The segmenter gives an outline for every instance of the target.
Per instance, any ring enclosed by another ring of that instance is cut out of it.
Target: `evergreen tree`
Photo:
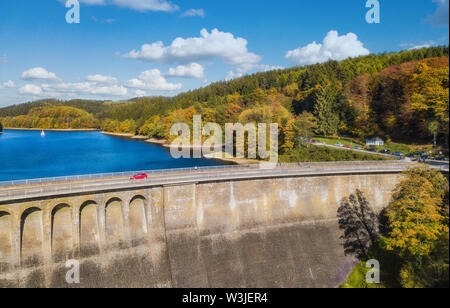
[[[336,102],[336,92],[335,86],[322,86],[317,89],[316,95],[314,111],[318,122],[318,133],[325,136],[335,136],[338,132],[339,118],[338,114],[334,109]]]

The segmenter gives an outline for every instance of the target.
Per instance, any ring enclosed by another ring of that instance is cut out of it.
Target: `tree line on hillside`
[[[99,127],[99,121],[91,114],[83,110],[67,106],[52,106],[50,107],[37,107],[33,108],[25,115],[21,115],[13,117],[6,117],[2,118],[2,122],[5,127],[14,128],[30,128],[53,129],[83,129],[87,128],[92,129]]]
[[[66,106],[84,110],[85,111],[92,114],[99,119],[104,118],[113,107],[122,104],[119,102],[104,101],[90,100],[84,100],[80,99],[65,101],[54,99],[44,99],[27,103],[0,108],[0,118],[5,117],[13,117],[21,115],[25,115],[29,113],[31,109],[43,107]]]
[[[305,137],[314,134],[326,136],[347,135],[361,139],[373,136],[379,136],[398,141],[427,142],[434,138],[444,144],[448,137],[448,47],[435,47],[388,54],[372,55],[344,60],[255,74],[227,82],[219,82],[198,90],[190,91],[171,98],[159,97],[138,98],[127,102],[115,103],[88,101],[51,102],[43,101],[0,109],[0,117],[19,126],[21,121],[12,120],[16,116],[20,119],[37,105],[43,108],[56,105],[68,105],[90,112],[98,121],[98,127],[110,132],[138,134],[158,138],[170,139],[170,126],[178,122],[192,123],[193,114],[201,114],[204,122],[214,122],[220,124],[242,122],[278,123],[280,130],[280,146],[282,154],[299,145],[299,136]]]

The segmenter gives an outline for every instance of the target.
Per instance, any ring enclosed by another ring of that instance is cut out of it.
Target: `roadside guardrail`
[[[127,188],[133,188],[140,189],[157,186],[198,183],[207,182],[214,180],[226,181],[227,180],[245,180],[296,176],[345,174],[364,173],[377,173],[402,172],[409,168],[410,164],[385,165],[387,164],[367,166],[355,164],[350,164],[338,167],[330,168],[320,163],[315,164],[310,163],[308,164],[285,164],[274,169],[260,169],[258,165],[250,165],[236,166],[233,168],[206,168],[170,169],[171,173],[164,174],[160,171],[160,175],[156,177],[151,177],[146,180],[133,181],[128,179],[120,178],[112,178],[96,181],[85,182],[81,181],[70,181],[66,183],[53,183],[47,182],[42,185],[18,187],[13,186],[9,186],[0,187],[0,202],[15,200],[80,193],[86,193]],[[190,170],[190,172],[185,172],[180,174],[180,170]],[[224,170],[224,172],[213,172],[220,169]],[[134,173],[115,173],[123,175]],[[176,174],[172,174],[175,170]]]

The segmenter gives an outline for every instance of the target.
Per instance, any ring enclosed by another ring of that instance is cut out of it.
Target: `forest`
[[[94,129],[99,127],[99,121],[94,116],[86,111],[77,108],[66,106],[44,106],[42,107],[35,107],[29,110],[28,114],[3,118],[2,122],[5,127],[14,128],[31,128],[54,129]]]
[[[177,122],[192,123],[193,114],[201,114],[204,123],[211,122],[220,124],[241,122],[278,123],[279,129],[281,154],[287,153],[299,144],[299,137],[322,136],[346,136],[362,140],[369,137],[379,136],[388,141],[411,143],[432,143],[434,139],[447,148],[449,115],[449,70],[448,47],[433,47],[421,49],[351,58],[340,62],[330,61],[326,63],[260,73],[242,77],[228,82],[217,82],[201,89],[191,91],[172,97],[148,97],[119,102],[80,100],[65,101],[43,100],[0,109],[0,119],[4,127],[49,128],[97,128],[110,132],[136,134],[151,137],[170,140],[170,127]]]

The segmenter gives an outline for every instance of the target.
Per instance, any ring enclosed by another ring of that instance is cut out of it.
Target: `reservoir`
[[[4,130],[0,137],[0,181],[4,181],[52,177],[103,173],[148,170],[212,166],[222,165],[226,163],[215,160],[205,159],[173,159],[169,149],[142,141],[115,137],[105,135],[100,132],[58,132],[46,131],[45,136],[41,135],[41,131],[13,130]]]

